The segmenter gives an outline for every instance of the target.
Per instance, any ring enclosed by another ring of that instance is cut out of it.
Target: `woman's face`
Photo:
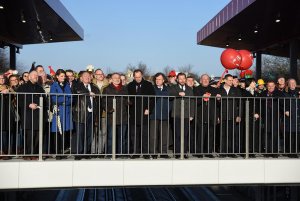
[[[27,73],[26,72],[23,76],[23,79],[26,83],[29,79],[28,76],[30,75]]]
[[[59,83],[61,83],[65,81],[66,77],[64,73],[61,73],[57,76],[56,77]]]

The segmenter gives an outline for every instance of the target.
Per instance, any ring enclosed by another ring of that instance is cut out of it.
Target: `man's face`
[[[111,78],[113,84],[115,85],[119,85],[121,82],[121,80],[120,75],[116,74],[113,74]]]
[[[263,90],[265,86],[262,84],[260,85],[258,85],[258,89]]]
[[[176,81],[176,77],[168,77],[168,81],[169,83],[174,84]]]
[[[36,71],[32,71],[29,75],[29,80],[34,84],[38,82],[38,73]]]
[[[187,78],[187,85],[190,87],[194,87],[194,78]]]
[[[74,80],[75,78],[73,73],[71,72],[66,72],[66,77],[68,78],[69,82],[75,81]]]
[[[230,77],[230,76],[226,78],[225,81],[225,85],[230,86],[230,88],[233,84],[233,77]]]
[[[275,83],[271,82],[267,84],[267,88],[269,92],[273,92],[275,89]]]
[[[91,81],[91,77],[90,73],[86,72],[84,72],[81,77],[82,82],[85,84],[89,84]]]
[[[238,78],[234,78],[232,83],[234,87],[237,87],[239,85],[239,81]]]
[[[98,71],[95,71],[95,77],[97,81],[103,81],[105,77],[103,73],[104,72],[100,70],[96,70]]]
[[[288,85],[290,89],[294,90],[296,88],[297,84],[295,80],[293,79],[289,80],[289,81]]]
[[[185,85],[186,83],[186,77],[184,75],[180,75],[179,77],[178,75],[178,83],[181,85]]]
[[[160,76],[156,77],[155,82],[156,85],[159,86],[159,87],[163,85],[164,81],[164,79],[162,75],[158,75]]]
[[[136,72],[134,75],[134,80],[138,83],[140,83],[142,80],[143,76],[141,72]]]
[[[209,76],[205,75],[203,75],[200,80],[200,82],[203,87],[207,87],[209,84],[210,80]]]
[[[278,84],[281,85],[285,85],[285,78],[279,78],[278,80]]]

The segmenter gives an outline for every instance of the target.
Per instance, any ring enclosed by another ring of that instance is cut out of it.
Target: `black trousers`
[[[167,141],[169,137],[168,132],[168,120],[150,120],[150,128],[149,145],[151,155],[152,153],[156,154],[158,153],[163,154],[167,154],[168,148],[168,143]]]
[[[39,148],[39,131],[37,130],[26,130],[25,133],[25,154],[38,154]]]
[[[129,127],[130,131],[130,153],[133,154],[145,154],[149,153],[149,139],[148,141],[149,133],[149,126],[148,122],[147,122],[142,125],[136,125],[131,123]]]
[[[220,144],[220,153],[234,153],[234,147],[233,149],[234,139],[234,132],[233,128],[235,125],[233,121],[234,120],[222,120],[220,127],[221,125]]]
[[[180,154],[181,146],[181,119],[179,118],[175,118],[175,150],[175,154]],[[185,154],[188,153],[189,149],[189,120],[190,119],[186,118],[184,120],[184,152]]]

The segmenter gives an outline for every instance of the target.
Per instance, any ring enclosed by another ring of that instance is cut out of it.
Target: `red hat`
[[[168,76],[169,77],[176,77],[176,73],[175,70],[174,70],[170,71],[170,72]]]

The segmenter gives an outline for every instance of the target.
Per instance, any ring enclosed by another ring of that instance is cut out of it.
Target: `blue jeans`
[[[123,124],[121,125],[117,125],[116,128],[116,148],[117,154],[128,154],[128,145],[127,124]],[[107,137],[107,154],[112,154],[112,125],[110,124],[108,124],[108,129],[107,127],[108,132]]]

